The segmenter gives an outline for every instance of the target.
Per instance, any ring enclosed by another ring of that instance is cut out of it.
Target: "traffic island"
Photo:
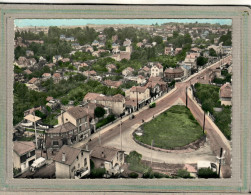
[[[170,108],[158,116],[153,118],[152,120],[144,124],[132,134],[135,141],[142,146],[156,150],[170,152],[173,150],[195,150],[201,147],[205,142],[205,136],[203,132],[202,128],[197,121],[193,116],[189,109],[184,106],[180,105],[175,105]]]

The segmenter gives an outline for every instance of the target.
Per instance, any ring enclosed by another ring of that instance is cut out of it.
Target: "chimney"
[[[105,158],[105,155],[103,151],[102,152],[101,157],[104,158]]]
[[[62,162],[65,162],[66,160],[66,155],[63,151],[62,156]]]

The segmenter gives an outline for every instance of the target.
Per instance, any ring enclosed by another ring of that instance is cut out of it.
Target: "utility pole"
[[[205,112],[204,110],[204,114],[203,127],[203,134],[204,136],[205,126]]]
[[[136,89],[137,101],[137,112],[138,110],[138,94],[137,87],[136,85]]]
[[[220,177],[221,164],[222,162],[221,163],[222,158],[223,148],[221,148],[220,151],[219,165],[219,172],[218,173],[220,179]]]
[[[151,166],[152,164],[152,156],[153,144],[154,141],[152,139],[151,146]]]
[[[187,86],[186,88],[186,108],[188,103],[187,90]]]
[[[33,111],[34,124],[35,133],[35,137],[36,149],[38,149],[37,141],[37,137],[36,124],[35,113]]]
[[[121,125],[122,127],[122,121],[120,121],[120,133],[121,147],[121,152],[122,150],[122,130]]]

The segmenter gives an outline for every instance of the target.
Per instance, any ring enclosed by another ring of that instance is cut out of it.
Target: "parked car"
[[[42,167],[46,164],[46,162],[45,158],[41,157],[37,159],[32,163],[32,164],[30,168],[30,171],[34,172],[36,170]]]

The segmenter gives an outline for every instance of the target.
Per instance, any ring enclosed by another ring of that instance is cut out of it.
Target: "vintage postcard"
[[[64,6],[50,8],[41,6],[43,11],[49,15],[37,17],[28,14],[30,9],[20,8],[25,11],[12,16],[15,11],[6,11],[1,24],[7,28],[1,30],[9,41],[3,57],[8,56],[3,65],[9,64],[6,72],[10,75],[6,79],[8,86],[8,108],[13,112],[8,111],[8,148],[9,154],[8,177],[13,185],[31,183],[36,188],[52,188],[57,190],[61,182],[69,184],[59,190],[76,188],[70,186],[85,184],[75,189],[88,191],[127,191],[134,190],[171,191],[175,190],[246,192],[250,174],[247,158],[249,120],[247,120],[250,110],[247,103],[249,85],[248,76],[248,45],[250,41],[247,39],[249,12],[248,8],[241,8],[236,15],[233,8],[216,7],[219,11],[212,18],[213,10],[208,11],[204,8],[193,17],[181,8],[182,15],[178,15],[174,9],[164,6],[129,7],[95,6],[84,6],[79,10],[75,7],[70,11]],[[134,16],[130,15],[129,11],[143,14]],[[49,14],[60,12],[56,18]],[[94,187],[97,181],[101,187]],[[145,14],[150,10],[150,15]],[[212,180],[212,185],[207,182]],[[77,12],[81,13],[76,17]]]

